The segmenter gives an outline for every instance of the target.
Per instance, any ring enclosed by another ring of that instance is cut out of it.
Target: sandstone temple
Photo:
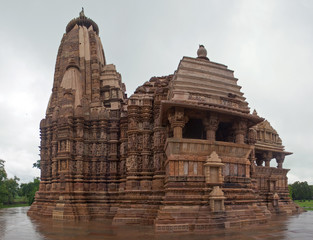
[[[115,66],[106,62],[97,24],[82,12],[79,16],[68,23],[57,54],[53,86],[45,117],[40,124],[40,133],[41,179],[40,188],[28,213],[32,216],[39,216],[62,220],[112,219],[112,224],[153,224],[156,231],[202,231],[217,227],[229,227],[266,222],[271,215],[293,213],[298,211],[298,207],[290,200],[286,175],[289,170],[283,167],[285,156],[292,154],[286,151],[278,134],[268,121],[258,115],[256,111],[250,112],[250,108],[232,71],[222,64],[213,62],[208,58],[206,50],[201,44],[197,52],[197,57],[183,57],[174,73],[168,76],[154,77],[144,83],[128,98],[125,92],[126,88]]]

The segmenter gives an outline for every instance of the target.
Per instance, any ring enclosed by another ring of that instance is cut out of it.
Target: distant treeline
[[[308,184],[305,180],[305,182],[301,182],[297,181],[288,186],[290,195],[293,200],[311,200],[313,197],[313,186]]]
[[[19,184],[18,181],[20,180],[18,177],[14,176],[14,178],[7,178],[7,173],[6,173],[4,165],[5,161],[1,159],[0,160],[0,208],[6,205],[22,204],[26,204],[30,205],[34,200],[35,192],[39,189],[39,185],[40,181],[39,178],[35,178],[32,182]]]

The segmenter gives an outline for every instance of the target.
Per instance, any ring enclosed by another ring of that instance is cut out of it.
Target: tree
[[[310,187],[306,181],[305,182],[301,182],[297,181],[298,182],[295,182],[291,185],[292,189],[292,199],[297,200],[307,200],[312,199],[313,195],[313,192],[311,187]]]
[[[5,201],[9,204],[13,204],[14,202],[14,198],[18,195],[19,185],[18,181],[21,180],[15,176],[13,177],[15,178],[6,179],[4,182],[5,187],[7,191],[7,201]]]
[[[14,177],[14,178],[7,179],[7,174],[5,170],[4,165],[5,161],[1,159],[0,160],[0,205],[2,205],[5,203],[11,204],[14,202],[14,198],[17,196],[19,188],[19,184],[18,182],[20,179],[15,176]]]
[[[2,203],[6,203],[8,200],[8,192],[4,184],[0,183],[0,207],[4,204]]]
[[[8,192],[4,183],[4,182],[7,178],[7,176],[6,172],[4,168],[4,165],[5,161],[1,159],[0,160],[0,206],[2,206],[4,202],[6,202],[8,199]]]
[[[39,190],[39,186],[40,182],[39,177],[35,178],[32,182],[27,183],[23,183],[19,186],[18,180],[19,181],[20,180],[18,177],[14,176],[14,178],[9,178],[8,180],[7,175],[4,166],[5,161],[1,159],[0,160],[0,207],[4,204],[13,204],[15,199],[18,195],[22,197],[22,195],[26,197],[29,204],[30,204],[34,201],[35,193]],[[37,160],[37,162],[33,164],[33,168],[34,167],[40,168],[40,160]]]
[[[28,203],[29,205],[33,203],[36,191],[40,190],[39,189],[39,186],[40,182],[39,177],[38,177],[34,179],[33,182],[26,183],[22,183],[20,187],[20,193],[19,191],[20,196],[26,196],[28,201]]]
[[[292,185],[289,184],[288,187],[289,192],[289,196],[292,200],[293,198],[293,190]]]
[[[1,159],[0,160],[0,183],[7,178],[7,176],[6,172],[4,168],[4,165],[5,161]]]
[[[37,168],[40,169],[40,160],[38,160],[34,163],[33,164],[33,168]]]

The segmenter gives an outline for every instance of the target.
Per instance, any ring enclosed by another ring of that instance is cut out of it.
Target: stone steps
[[[153,224],[158,210],[159,206],[155,205],[145,205],[140,204],[136,205],[132,205],[130,208],[124,207],[126,206],[120,207],[118,208],[113,220],[112,224],[114,225],[133,224]]]

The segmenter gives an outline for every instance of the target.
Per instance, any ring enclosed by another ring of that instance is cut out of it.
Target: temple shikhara
[[[115,66],[106,62],[97,24],[82,12],[79,16],[68,23],[57,54],[53,86],[45,117],[40,124],[41,184],[28,214],[32,216],[41,216],[61,220],[112,219],[112,224],[153,224],[156,231],[202,231],[217,227],[229,227],[266,222],[272,214],[292,214],[300,209],[289,199],[287,172],[283,165],[285,157],[291,153],[286,151],[278,134],[268,121],[258,115],[256,111],[251,111],[232,71],[224,65],[211,61],[204,46],[200,45],[196,57],[183,57],[174,73],[168,76],[154,77],[145,82],[128,98],[125,92],[126,88]]]

